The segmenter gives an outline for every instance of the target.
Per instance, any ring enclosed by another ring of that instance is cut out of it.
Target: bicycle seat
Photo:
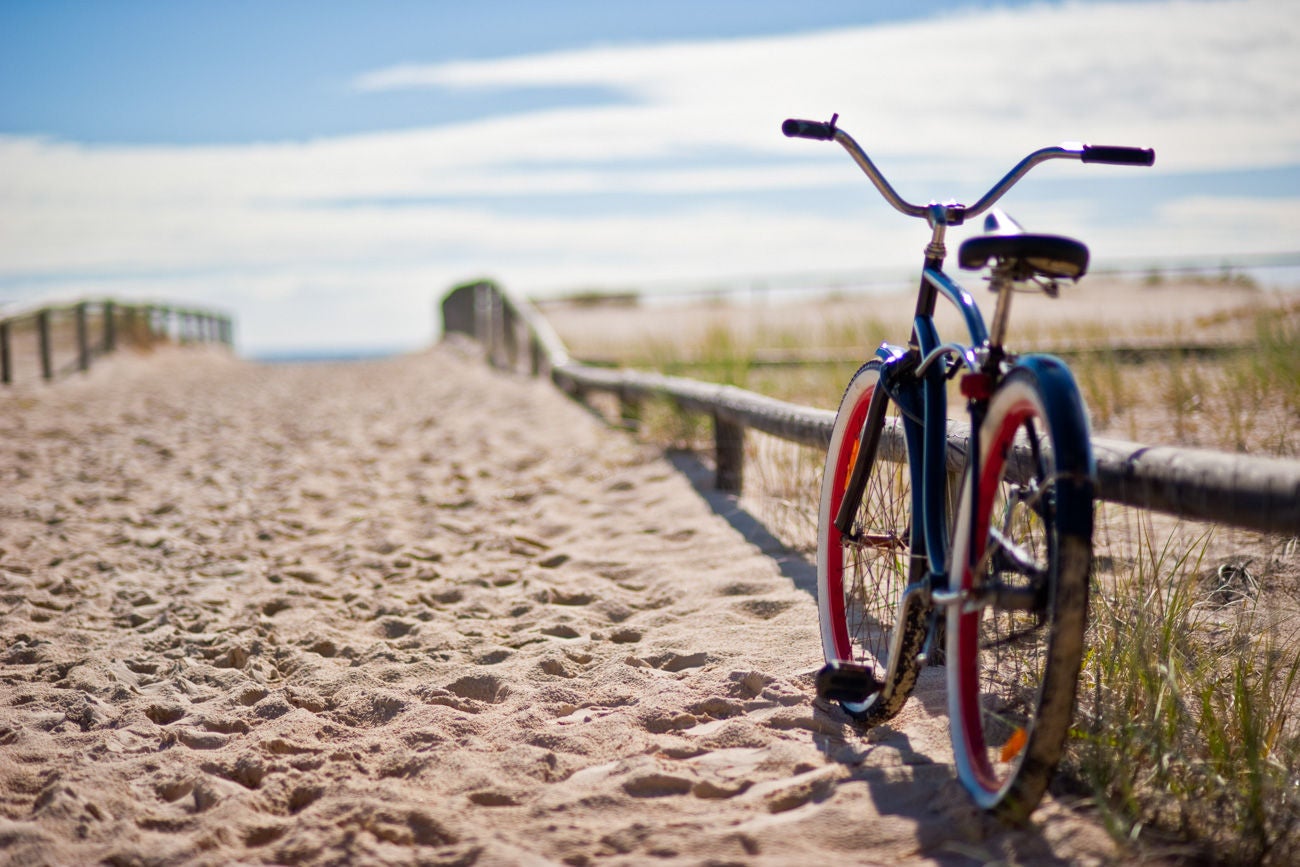
[[[983,268],[992,260],[1011,262],[1014,279],[1026,279],[1035,276],[1057,279],[1076,279],[1086,272],[1089,259],[1088,249],[1082,242],[1062,236],[1028,233],[1006,214],[996,209],[985,218],[985,234],[968,239],[961,244],[958,258],[960,267],[971,270]]]

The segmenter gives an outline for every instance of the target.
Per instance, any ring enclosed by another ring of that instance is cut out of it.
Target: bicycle
[[[916,205],[902,199],[854,139],[837,127],[837,114],[828,123],[790,119],[782,125],[786,136],[838,142],[892,207],[930,225],[911,336],[906,346],[885,343],[850,379],[835,419],[820,491],[817,560],[819,621],[826,664],[816,679],[820,699],[837,702],[860,727],[876,726],[900,712],[926,662],[946,662],[951,736],[958,777],[980,807],[1012,823],[1025,820],[1037,806],[1061,757],[1073,713],[1082,656],[1092,550],[1094,470],[1085,406],[1067,365],[1050,355],[1014,355],[1004,347],[1013,288],[1035,285],[1055,297],[1061,280],[1078,280],[1087,270],[1089,249],[1076,239],[1027,232],[992,206],[1033,167],[1052,158],[1149,167],[1155,160],[1151,149],[1073,144],[1041,149],[1027,156],[971,207],[955,203]],[[946,230],[988,211],[983,233],[961,243],[957,263],[968,270],[988,267],[997,302],[988,328],[973,298],[944,272]],[[939,296],[956,305],[970,343],[942,342],[933,318]],[[948,435],[947,387],[956,378],[970,418],[968,441]],[[948,477],[964,465],[959,490]]]

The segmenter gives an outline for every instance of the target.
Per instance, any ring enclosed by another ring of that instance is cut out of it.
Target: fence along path
[[[810,447],[827,448],[835,413],[789,403],[735,387],[641,371],[595,367],[574,361],[556,332],[530,302],[491,281],[479,281],[452,288],[442,303],[445,331],[470,335],[485,345],[490,363],[507,368],[520,365],[526,347],[529,371],[534,375],[546,374],[560,388],[581,400],[594,391],[618,395],[625,419],[635,420],[640,402],[655,398],[671,400],[684,409],[709,415],[714,422],[717,487],[738,494],[743,486],[744,434],[746,427]],[[1197,521],[1205,521],[1265,532],[1300,534],[1300,461],[1093,438],[1099,499]],[[949,421],[950,472],[961,472],[969,439],[969,428],[964,422]],[[887,429],[885,437],[901,440],[901,430]]]
[[[50,381],[65,373],[88,370],[95,359],[113,352],[121,345],[149,346],[162,341],[174,340],[179,343],[220,343],[228,346],[233,344],[233,320],[224,313],[156,303],[132,303],[98,299],[55,304],[21,305],[0,309],[0,384],[8,385],[18,380],[36,377]]]

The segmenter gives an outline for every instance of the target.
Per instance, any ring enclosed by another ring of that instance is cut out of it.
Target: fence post
[[[7,320],[0,323],[0,382],[7,385],[12,383],[12,362],[10,344],[10,324]]]
[[[626,428],[633,431],[639,430],[642,414],[642,401],[628,389],[622,387],[618,393],[620,405],[620,412],[621,420]]]
[[[83,373],[90,368],[90,350],[88,330],[88,306],[86,302],[80,302],[75,307],[75,323],[78,353],[78,367]]]
[[[473,335],[482,347],[490,362],[491,326],[491,312],[492,298],[489,283],[480,283],[474,286],[474,318]]]
[[[115,303],[111,301],[105,301],[102,306],[103,328],[102,350],[105,354],[113,352],[116,347]]]
[[[474,283],[466,283],[455,287],[444,299],[441,306],[442,321],[444,334],[459,333],[475,337],[477,309],[476,311],[478,290],[482,281]]]
[[[37,316],[38,348],[40,358],[43,380],[52,380],[54,376],[50,327],[49,310],[45,309],[38,312]]]
[[[501,323],[505,363],[511,371],[516,369],[518,361],[517,318],[514,310],[509,304],[503,302],[501,308]]]
[[[530,338],[530,374],[535,377],[540,374],[542,366],[543,349],[540,341],[534,334]]]
[[[504,366],[505,338],[506,305],[504,297],[493,286],[492,297],[491,320],[491,357],[493,361],[493,365],[499,368]]]
[[[715,442],[716,487],[725,492],[738,495],[742,492],[743,480],[744,425],[728,419],[722,414],[715,410],[713,415]]]

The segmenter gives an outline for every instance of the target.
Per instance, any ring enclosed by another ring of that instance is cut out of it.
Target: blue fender
[[[1059,476],[1057,510],[1063,532],[1091,539],[1093,524],[1093,504],[1096,480],[1096,467],[1091,445],[1087,411],[1072,373],[1063,361],[1050,355],[1026,355],[1018,358],[1007,376],[1015,376],[1019,370],[1035,381],[1047,415],[1046,419],[1053,441],[1057,444],[1056,467]]]

